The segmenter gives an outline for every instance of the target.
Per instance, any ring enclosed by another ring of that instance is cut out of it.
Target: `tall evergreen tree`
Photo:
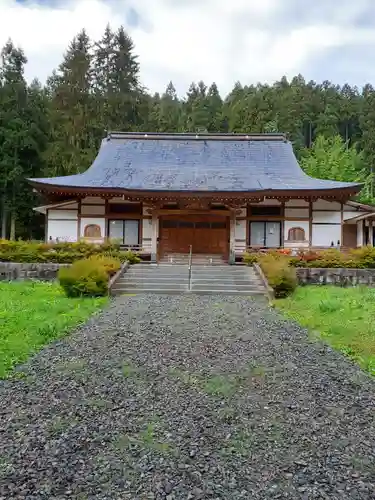
[[[23,181],[25,172],[21,157],[24,145],[27,140],[27,128],[25,118],[25,112],[27,104],[27,87],[24,77],[24,67],[27,61],[23,51],[15,46],[10,39],[1,51],[1,58],[0,79],[1,83],[0,94],[0,166],[2,229],[2,237],[6,237],[9,233],[13,240],[15,236],[17,205],[18,183]],[[8,215],[10,215],[10,229],[8,233]]]
[[[51,101],[50,111],[51,133],[50,149],[48,155],[50,170],[56,175],[63,175],[77,173],[85,169],[93,158],[96,144],[94,133],[95,128],[94,117],[95,108],[92,96],[92,64],[91,41],[83,29],[72,41],[57,72],[49,79],[48,84]]]
[[[35,198],[26,182],[27,177],[42,175],[43,169],[43,156],[47,142],[47,124],[46,101],[45,95],[39,83],[34,81],[28,88],[24,78],[24,67],[27,61],[22,49],[16,48],[9,40],[1,52],[0,83],[0,168],[2,227],[2,237],[8,236],[13,240],[17,234],[32,235],[25,229],[31,227],[35,218],[31,208],[35,203]]]

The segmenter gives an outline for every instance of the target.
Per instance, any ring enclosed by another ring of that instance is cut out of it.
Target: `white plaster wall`
[[[307,208],[285,208],[285,217],[288,218],[293,218],[297,219],[300,218],[304,218],[308,219],[309,217],[309,209]]]
[[[97,217],[93,218],[89,217],[81,217],[81,225],[80,232],[82,238],[84,235],[84,230],[87,225],[94,224],[99,225],[101,229],[101,237],[105,237],[106,235],[106,227],[105,220],[106,219]]]
[[[269,206],[274,205],[278,206],[281,205],[281,202],[275,199],[268,199],[266,198],[265,200],[261,202],[256,204],[252,203],[250,204],[253,205],[265,205]]]
[[[74,208],[78,209],[78,203],[76,202],[71,202],[73,203],[66,204],[62,207],[61,207],[62,209],[67,208]]]
[[[152,237],[152,219],[144,219],[142,225],[142,240],[145,239],[151,239]]]
[[[77,220],[77,211],[75,210],[67,210],[59,209],[57,210],[48,210],[48,220],[55,220],[59,219],[60,220],[62,219]]]
[[[289,201],[288,200],[285,204],[285,207],[290,207],[288,206],[295,207],[309,207],[309,202],[304,200],[298,199],[293,199]]]
[[[332,240],[335,246],[337,245],[337,241],[341,241],[341,224],[312,224],[312,245],[315,246],[330,247]]]
[[[357,211],[358,213],[358,214],[364,211],[358,208],[351,205],[345,204],[343,206],[343,210],[346,211]]]
[[[284,247],[287,248],[296,248],[296,247],[300,248],[309,247],[309,221],[293,220],[295,221],[284,221]],[[291,242],[287,241],[289,229],[299,227],[305,230],[305,242]]]
[[[236,218],[241,217],[246,217],[247,213],[247,209],[246,208],[243,208],[236,210]]]
[[[345,210],[343,214],[344,221],[345,220],[346,220],[356,217],[360,216],[363,213],[358,211],[353,211]]]
[[[153,210],[152,208],[147,206],[143,206],[142,211],[143,215],[152,215],[152,210]]]
[[[325,211],[313,211],[313,223],[337,223],[341,224],[341,212]]]
[[[103,205],[86,205],[82,204],[81,207],[81,215],[105,215],[105,206]]]
[[[333,202],[328,201],[320,199],[315,202],[313,202],[313,211],[314,209],[323,210],[340,210],[341,212],[341,203],[335,201]]]
[[[105,205],[105,201],[103,198],[97,197],[87,197],[82,200],[82,204],[86,203],[102,205]]]
[[[235,239],[238,240],[246,240],[246,229],[247,221],[245,220],[239,220],[241,221],[236,221],[235,226]]]
[[[48,219],[48,227],[47,242],[51,237],[54,241],[58,238],[61,241],[68,241],[73,242],[77,241],[78,221],[76,220],[52,220]]]
[[[357,222],[357,246],[359,247],[363,246],[364,242],[364,227],[363,220]]]

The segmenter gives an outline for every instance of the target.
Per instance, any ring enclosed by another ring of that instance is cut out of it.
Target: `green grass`
[[[339,350],[360,364],[362,368],[375,375],[375,289],[362,287],[350,288],[341,288],[330,286],[309,286],[298,288],[294,294],[286,299],[278,300],[274,303],[286,316],[295,320],[310,331],[313,335],[317,335],[334,348]]]
[[[33,353],[39,350],[46,344],[62,336],[75,326],[86,321],[91,314],[107,303],[108,298],[87,298],[71,299],[66,297],[60,287],[56,284],[36,282],[14,282],[12,283],[0,283],[0,378],[6,378],[14,367],[25,360]]]

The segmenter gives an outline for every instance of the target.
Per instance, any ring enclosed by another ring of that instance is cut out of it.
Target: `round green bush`
[[[91,297],[104,296],[108,294],[108,286],[109,276],[104,266],[100,265],[97,260],[92,260],[88,259],[74,262],[69,268],[60,268],[58,276],[59,282],[68,297],[78,297],[87,296]]]

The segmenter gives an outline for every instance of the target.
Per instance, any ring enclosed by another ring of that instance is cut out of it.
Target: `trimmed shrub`
[[[348,255],[349,259],[357,263],[358,263],[359,267],[364,268],[375,268],[375,247],[367,246],[351,250]]]
[[[123,262],[127,261],[131,264],[135,264],[141,262],[141,259],[136,253],[129,250],[128,251],[120,252],[120,258],[121,262]]]
[[[99,267],[103,267],[107,274],[111,277],[117,273],[121,267],[121,263],[120,260],[108,255],[93,255],[95,256],[91,256],[88,260],[94,263]]]
[[[356,268],[363,269],[370,268],[375,268],[375,247],[367,246],[356,249],[353,249],[347,252],[342,252],[335,248],[318,251],[310,250],[300,250],[297,255],[291,256],[288,251],[275,250],[271,250],[265,253],[246,253],[242,260],[249,265],[262,261],[266,266],[268,259],[271,263],[274,261],[278,261],[282,260],[287,262],[290,267],[327,268]]]
[[[267,279],[269,284],[273,289],[276,298],[282,298],[288,296],[296,289],[298,282],[295,268],[290,266],[290,259],[284,256],[280,258],[271,254],[267,254],[259,258],[259,263]]]
[[[242,260],[246,265],[251,266],[258,261],[258,254],[255,253],[245,252],[242,258]]]
[[[95,256],[104,256],[113,258],[123,262],[128,261],[133,264],[140,261],[138,255],[130,251],[121,252],[119,244],[111,242],[106,242],[102,244],[94,244],[81,241],[73,243],[65,242],[58,242],[44,243],[32,241],[18,241],[0,240],[0,262],[37,263],[43,263],[47,262],[56,263],[70,263]]]
[[[108,285],[109,275],[104,266],[99,264],[98,259],[87,259],[74,262],[69,268],[61,268],[59,271],[58,278],[61,286],[68,297],[75,297],[88,296],[92,297],[101,296],[105,296],[108,292]]]

